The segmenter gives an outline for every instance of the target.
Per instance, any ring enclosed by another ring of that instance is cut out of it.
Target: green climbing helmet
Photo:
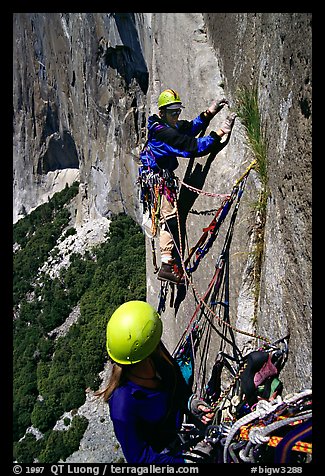
[[[115,310],[108,322],[106,336],[106,344],[108,353],[112,360],[120,364],[133,364],[142,361],[154,351],[160,341],[162,333],[162,322],[158,313],[151,305],[143,301],[132,300],[125,303]]]
[[[182,108],[180,96],[179,95],[175,90],[171,89],[165,89],[160,95],[158,99],[158,107],[159,109],[166,106],[174,104],[176,105],[178,104]]]

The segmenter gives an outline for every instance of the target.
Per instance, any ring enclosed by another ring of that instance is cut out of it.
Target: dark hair
[[[127,372],[136,364],[126,365],[122,365],[114,362],[112,366],[111,374],[107,386],[101,390],[97,390],[94,394],[95,396],[102,397],[106,402],[110,397],[115,389],[124,384],[127,379]],[[165,346],[160,342],[156,348],[150,356],[152,357],[154,361],[159,361],[161,358],[168,362],[170,366],[174,368],[174,363],[172,358]]]
[[[120,386],[124,383],[126,379],[125,374],[125,366],[123,366],[114,362],[112,368],[110,378],[108,384],[105,388],[101,390],[97,390],[94,394],[96,396],[101,397],[106,401],[109,399],[115,389]]]

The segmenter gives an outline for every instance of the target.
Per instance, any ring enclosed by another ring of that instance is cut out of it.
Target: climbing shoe
[[[229,114],[220,128],[225,134],[227,134],[231,132],[234,122],[234,121],[237,116],[238,115],[234,112],[233,112]]]
[[[162,263],[162,264],[157,276],[159,280],[164,281],[168,281],[177,284],[183,284],[184,282],[184,275],[183,277],[180,271],[180,270],[176,264]]]

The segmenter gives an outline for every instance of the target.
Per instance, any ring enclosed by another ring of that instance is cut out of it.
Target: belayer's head
[[[151,305],[143,301],[132,300],[125,303],[115,310],[108,322],[106,334],[106,344],[108,353],[112,360],[119,364],[126,365],[138,363],[148,357],[156,348],[160,341],[162,333],[162,322],[158,313]]]
[[[183,107],[179,94],[175,90],[171,89],[165,89],[160,95],[158,99],[158,103],[159,113],[160,117],[165,121],[171,126],[175,126],[182,109]]]

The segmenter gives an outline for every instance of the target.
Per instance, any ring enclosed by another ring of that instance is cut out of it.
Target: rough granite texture
[[[311,245],[311,92],[312,88],[311,13],[15,13],[13,17],[14,44],[13,57],[14,112],[13,161],[14,222],[78,176],[80,183],[75,226],[84,227],[88,224],[102,224],[101,219],[124,210],[141,224],[142,212],[136,184],[139,151],[145,139],[145,123],[147,115],[156,111],[157,97],[162,89],[172,87],[179,92],[185,107],[181,117],[191,119],[208,107],[211,100],[227,97],[234,108],[237,88],[257,83],[260,109],[268,140],[268,171],[270,194],[268,203],[257,319],[254,323],[254,290],[252,284],[252,262],[253,240],[257,219],[253,204],[257,200],[260,186],[256,171],[250,173],[237,217],[230,254],[230,321],[236,328],[258,333],[274,341],[290,332],[290,354],[282,378],[287,393],[311,386],[312,381]],[[228,193],[253,158],[246,142],[242,124],[237,120],[229,143],[210,164],[205,157],[190,161],[183,158],[177,171],[178,177],[208,192]],[[116,443],[106,415],[102,422],[87,399],[87,413],[92,423],[86,432],[79,451],[70,456],[69,462],[116,462]],[[187,212],[186,228],[189,246],[195,243],[221,203],[220,199],[194,194],[182,188],[180,199]],[[195,309],[193,290],[191,286],[184,297],[175,292],[177,307],[169,307],[170,289],[163,314],[165,343],[172,351]],[[208,286],[227,228],[226,222],[216,243],[192,278],[197,293],[202,294]],[[153,271],[150,243],[147,239],[147,292],[149,301],[157,307],[160,285]],[[256,341],[239,333],[235,336],[240,347],[246,350],[256,347]],[[207,358],[211,366],[220,347],[219,338],[214,338]],[[209,130],[218,128],[228,112],[226,108],[211,122]],[[94,430],[93,420],[99,422]]]

